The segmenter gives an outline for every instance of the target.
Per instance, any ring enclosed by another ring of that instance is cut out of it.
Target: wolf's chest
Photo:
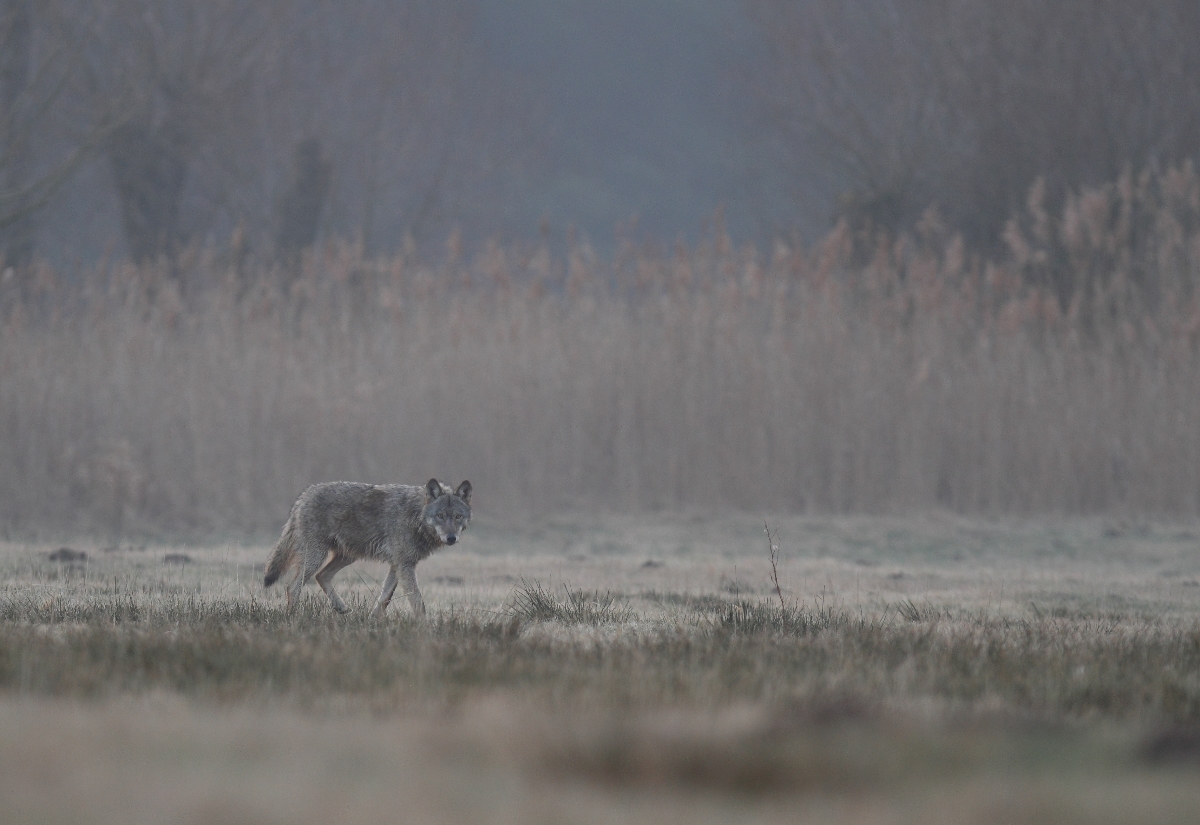
[[[415,532],[412,543],[416,561],[423,560],[444,546],[437,536],[436,532],[430,528],[423,526]]]

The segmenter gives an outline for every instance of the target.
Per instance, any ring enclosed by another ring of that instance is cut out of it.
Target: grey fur
[[[280,538],[265,568],[264,587],[269,587],[286,571],[294,566],[297,572],[287,588],[288,609],[297,601],[304,584],[314,576],[336,610],[343,613],[350,610],[332,588],[333,575],[359,558],[386,561],[391,567],[370,616],[379,616],[387,607],[400,581],[415,614],[422,618],[426,611],[415,577],[415,564],[447,544],[454,544],[470,522],[471,483],[466,480],[455,490],[433,478],[424,487],[405,485],[376,485],[341,481],[315,484],[306,489],[294,504]]]

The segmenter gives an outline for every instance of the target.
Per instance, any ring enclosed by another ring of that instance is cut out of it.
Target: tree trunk
[[[168,123],[156,127],[143,122],[133,121],[117,129],[109,143],[107,151],[121,208],[124,229],[129,253],[138,262],[152,261],[160,256],[174,254],[184,241],[180,226],[180,210],[187,171],[186,141],[181,132]]]
[[[32,260],[34,249],[35,222],[31,213],[20,214],[27,206],[20,194],[28,185],[32,159],[30,134],[23,129],[20,108],[25,104],[30,81],[32,26],[30,0],[0,0],[0,227],[0,266],[20,266]],[[16,216],[11,222],[4,218]]]

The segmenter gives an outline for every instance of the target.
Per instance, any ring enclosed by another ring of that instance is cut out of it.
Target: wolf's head
[[[470,501],[472,488],[469,481],[463,481],[455,491],[435,478],[429,481],[425,489],[426,504],[422,512],[422,521],[437,533],[438,539],[448,545],[453,545],[470,523],[471,515]]]

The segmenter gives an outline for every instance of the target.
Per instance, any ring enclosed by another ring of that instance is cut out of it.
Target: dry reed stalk
[[[778,571],[778,560],[779,548],[771,535],[768,523],[764,522],[764,529],[768,541],[769,549],[769,558],[771,566],[771,578],[774,589],[779,601],[781,612],[787,611],[779,580]]]

